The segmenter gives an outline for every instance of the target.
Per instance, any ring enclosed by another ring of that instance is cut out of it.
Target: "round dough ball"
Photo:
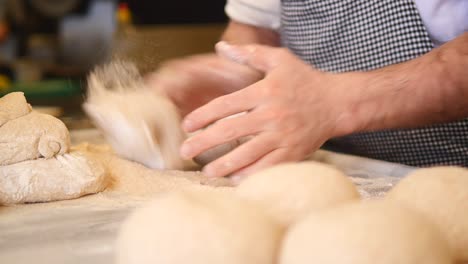
[[[435,167],[433,168],[419,169],[409,175],[398,183],[387,195],[387,199],[396,200],[410,207],[418,210],[426,214],[433,222],[437,223],[443,232],[447,237],[456,257],[461,260],[468,260],[468,170],[456,167]]]
[[[163,195],[143,208],[135,211],[125,222],[120,231],[116,251],[118,264],[143,264],[147,263],[170,264],[216,264],[220,263],[231,264],[243,263],[248,264],[270,264],[275,262],[282,234],[282,230],[278,224],[255,206],[247,201],[228,193],[206,190],[197,192],[193,191],[176,192]]]
[[[340,204],[346,201],[361,198],[356,188],[349,178],[340,171],[322,163],[314,162],[302,162],[277,165],[249,176],[241,182],[236,191],[241,196],[254,201],[258,203],[265,208],[273,217],[286,226],[302,218],[310,211],[322,209]]]
[[[309,263],[332,264],[418,264],[422,263],[429,264],[444,264],[453,263],[448,243],[435,225],[418,212],[406,208],[396,203],[377,201],[363,201],[350,203],[334,208],[311,214],[291,228],[284,241],[279,264],[304,264]]]

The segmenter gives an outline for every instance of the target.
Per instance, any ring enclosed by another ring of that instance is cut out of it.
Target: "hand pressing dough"
[[[12,164],[19,162],[43,157],[48,158],[67,153],[70,146],[70,137],[67,129],[63,122],[56,118],[48,115],[32,112],[28,114],[12,120],[0,127],[0,166]]]
[[[279,263],[284,264],[306,264],[310,263],[331,264],[422,264],[446,264],[453,263],[448,244],[438,228],[421,214],[393,203],[378,201],[368,201],[357,203],[351,203],[335,208],[311,214],[296,225],[291,229],[284,240]]]
[[[437,223],[447,237],[450,244],[459,260],[468,261],[468,170],[456,167],[435,167],[433,168],[420,169],[410,174],[396,185],[387,195],[387,199],[400,202],[405,205],[424,213],[432,220]]]
[[[114,62],[96,70],[89,76],[87,100],[83,107],[87,114],[102,131],[106,138],[117,154],[127,159],[141,163],[153,169],[183,169],[189,162],[182,160],[179,154],[179,149],[186,136],[180,125],[181,119],[176,107],[166,96],[149,89],[145,84],[136,67],[132,64],[124,62]]]
[[[240,138],[231,141],[211,148],[194,157],[194,161],[198,164],[203,166],[227,154],[242,144],[243,144],[250,140],[253,136],[245,136]],[[226,120],[242,116],[246,114],[246,112],[242,112],[240,113],[231,115],[220,120],[190,135],[190,137],[212,126],[216,125],[216,123],[223,121],[221,120]]]
[[[12,204],[36,202],[45,202],[77,198],[85,195],[99,192],[105,189],[107,182],[106,173],[102,164],[95,160],[94,155],[89,154],[82,152],[72,152],[68,154],[61,155],[51,159],[43,159],[31,160],[5,166],[0,166],[0,204]]]
[[[278,165],[259,172],[249,176],[241,182],[236,191],[239,195],[246,198],[259,203],[263,207],[274,217],[285,225],[289,225],[300,219],[310,212],[338,205],[347,201],[352,200],[359,199],[360,196],[354,184],[342,172],[327,165],[316,162],[302,162],[300,163],[294,163]]]
[[[198,164],[203,166],[221,157],[230,152],[234,149],[238,147],[241,143],[238,139],[222,144],[214,147],[205,151],[194,158],[194,161]]]
[[[231,194],[206,190],[197,192],[191,191],[169,193],[161,196],[143,208],[137,210],[123,223],[118,240],[116,250],[118,264],[155,264],[220,264],[268,264],[275,263],[282,232],[277,224],[257,207]]]
[[[6,95],[0,98],[0,127],[9,121],[25,115],[31,112],[31,106],[27,102],[25,96],[24,98],[24,93],[20,92],[14,92]]]
[[[243,137],[238,139],[233,140],[227,143],[222,144],[214,147],[203,152],[194,158],[194,161],[198,164],[203,166],[225,155],[246,142],[252,138],[248,136],[247,137]]]

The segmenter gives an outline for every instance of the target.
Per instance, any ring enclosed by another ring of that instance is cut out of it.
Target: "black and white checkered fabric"
[[[409,60],[429,52],[433,47],[415,4],[410,0],[282,0],[282,41],[289,49],[305,61],[322,70],[333,72],[366,71]],[[353,154],[415,166],[454,165],[468,166],[468,119],[460,121],[415,129],[397,130],[390,130],[368,133],[362,133],[335,139],[328,142],[335,148]]]

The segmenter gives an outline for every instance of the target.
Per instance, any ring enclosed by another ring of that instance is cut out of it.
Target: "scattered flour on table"
[[[10,216],[17,217],[35,212],[44,212],[45,208],[52,210],[59,210],[62,208],[93,208],[100,210],[122,208],[131,208],[135,207],[157,195],[171,190],[182,189],[214,189],[223,192],[231,192],[231,182],[227,179],[211,179],[204,176],[198,171],[174,171],[154,170],[137,163],[120,158],[111,152],[111,148],[105,145],[92,145],[87,143],[72,147],[72,151],[78,151],[87,152],[102,164],[107,172],[110,181],[107,187],[103,192],[82,197],[78,199],[59,201],[48,203],[37,203],[0,207],[0,214],[2,218]]]

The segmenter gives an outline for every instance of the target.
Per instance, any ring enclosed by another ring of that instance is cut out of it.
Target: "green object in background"
[[[13,82],[9,88],[0,90],[0,97],[11,92],[22,91],[28,99],[46,99],[67,98],[82,95],[82,91],[79,81],[59,79],[54,80],[48,80],[33,82]]]

